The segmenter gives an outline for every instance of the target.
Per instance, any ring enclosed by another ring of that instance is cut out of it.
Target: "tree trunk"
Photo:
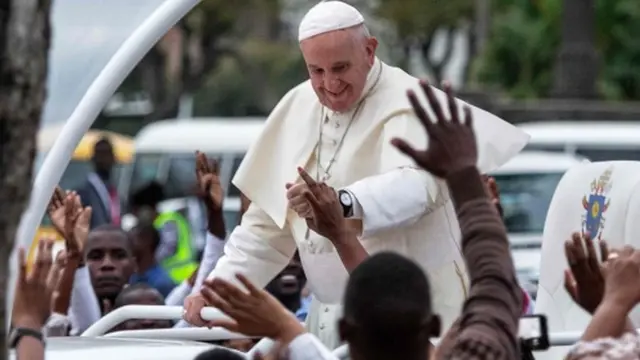
[[[0,0],[0,203],[3,207],[0,215],[0,298],[2,303],[0,307],[0,346],[3,350],[0,360],[8,359],[5,328],[6,318],[6,290],[9,277],[9,259],[19,221],[27,203],[31,188],[33,162],[36,151],[36,135],[46,94],[45,86],[48,62],[48,51],[50,44],[50,0]]]
[[[557,98],[574,99],[591,99],[597,97],[596,83],[598,71],[598,59],[595,47],[595,0],[563,0],[562,30],[562,44],[557,59],[554,80],[553,96]]]

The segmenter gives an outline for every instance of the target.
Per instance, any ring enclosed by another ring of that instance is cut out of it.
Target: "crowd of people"
[[[239,223],[229,235],[223,214],[224,191],[217,164],[198,151],[195,168],[199,198],[206,210],[206,239],[201,252],[193,243],[194,234],[181,216],[159,211],[159,186],[153,182],[130,198],[134,223],[121,221],[118,195],[109,183],[114,151],[106,140],[95,144],[96,172],[89,177],[85,191],[55,189],[47,213],[66,246],[54,256],[52,240],[41,239],[33,267],[28,273],[23,251],[12,319],[11,344],[20,360],[44,359],[44,337],[77,336],[111,311],[127,305],[185,305],[182,321],[143,319],[128,320],[109,331],[199,326],[219,327],[251,337],[245,340],[220,341],[214,349],[198,355],[197,360],[243,358],[229,349],[247,351],[262,337],[277,341],[273,351],[256,358],[297,360],[336,359],[331,350],[346,343],[352,360],[499,359],[532,359],[531,347],[517,335],[520,318],[531,311],[532,303],[517,281],[495,181],[486,175],[522,150],[527,136],[505,121],[454,98],[449,84],[441,91],[381,62],[375,55],[377,40],[370,35],[360,12],[341,1],[323,1],[308,12],[299,28],[300,45],[311,79],[290,91],[274,109],[260,138],[246,156],[233,181],[244,194]],[[640,274],[640,252],[632,248],[614,249],[580,231],[567,240],[565,248],[568,265],[564,285],[573,300],[594,317],[566,359],[639,359],[640,341],[627,314],[640,300],[635,282]],[[203,320],[201,310],[210,305],[228,315],[226,319]]]
[[[450,119],[429,119],[416,103],[417,111],[427,131],[430,147],[420,152],[395,139],[396,144],[425,170],[435,174],[446,182],[455,206],[462,235],[462,250],[471,279],[468,297],[455,324],[444,334],[437,312],[432,311],[430,282],[419,265],[402,255],[390,252],[368,254],[355,236],[346,236],[352,247],[352,267],[344,297],[344,310],[338,326],[340,339],[349,345],[351,359],[526,359],[527,352],[518,339],[518,323],[523,311],[523,296],[516,279],[505,228],[501,221],[499,201],[494,183],[477,170],[477,146],[471,125],[472,115],[467,111],[462,119],[454,112]],[[334,359],[334,354],[306,331],[295,312],[304,301],[301,292],[304,276],[296,258],[276,283],[262,291],[241,273],[236,276],[245,289],[223,279],[202,280],[198,288],[197,273],[164,297],[164,284],[140,281],[138,265],[148,269],[156,265],[143,253],[157,248],[158,234],[153,226],[141,224],[127,233],[115,225],[102,225],[90,230],[91,207],[83,207],[78,194],[57,189],[51,200],[49,215],[64,238],[66,247],[52,259],[52,240],[40,240],[33,270],[27,274],[23,251],[12,319],[13,327],[44,332],[44,336],[72,336],[81,332],[109,311],[128,304],[164,305],[181,303],[190,291],[199,291],[206,300],[229,316],[232,320],[219,320],[206,324],[257,337],[266,337],[277,340],[279,353],[266,355],[289,359]],[[627,315],[640,299],[635,283],[640,272],[640,252],[633,249],[609,250],[605,242],[599,242],[600,252],[589,237],[576,232],[565,244],[569,267],[565,284],[568,292],[579,305],[594,315],[581,340],[569,354],[567,359],[637,359],[640,342]],[[351,234],[333,189],[325,184],[316,181],[300,168],[301,176],[308,185],[307,197],[313,212],[313,230],[331,239],[340,234]],[[219,221],[220,185],[215,168],[209,165],[204,154],[198,154],[196,172],[210,211],[209,219]],[[38,359],[45,348],[33,337],[23,336],[17,345],[19,359]],[[167,328],[180,325],[166,320],[130,320],[111,330]],[[253,345],[253,341],[220,344],[245,351]],[[287,294],[288,276],[296,278],[297,285],[279,302],[276,296]],[[437,347],[430,342],[437,337],[443,337]],[[210,238],[218,249],[223,240]],[[218,349],[206,358],[215,360]],[[432,107],[441,106],[434,100]],[[268,291],[279,286],[280,291]]]

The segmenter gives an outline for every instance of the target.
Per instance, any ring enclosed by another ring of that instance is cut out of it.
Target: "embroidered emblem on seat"
[[[591,238],[601,240],[602,234],[605,224],[605,220],[604,215],[610,205],[610,201],[607,197],[612,185],[611,178],[613,168],[609,167],[599,178],[593,180],[591,184],[591,193],[582,197],[582,204],[585,212],[582,218],[582,231],[583,235],[589,234]]]

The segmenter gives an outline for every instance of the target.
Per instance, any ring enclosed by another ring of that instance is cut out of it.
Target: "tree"
[[[50,41],[50,0],[0,0],[0,203],[4,207],[0,218],[0,274],[3,274],[0,282],[2,303],[0,309],[0,346],[3,350],[1,359],[8,359],[5,328],[6,317],[11,315],[5,313],[6,305],[5,291],[8,281],[9,267],[9,256],[12,250],[17,227],[29,197],[34,157],[36,153],[36,134],[45,97],[45,89]]]
[[[417,48],[425,65],[438,84],[442,80],[443,73],[453,54],[455,37],[458,30],[473,18],[474,6],[473,0],[450,0],[446,1],[434,0],[380,0],[376,10],[378,16],[390,22],[396,30],[398,43],[405,55],[404,64],[413,49]],[[431,55],[437,34],[444,34],[445,45],[443,55],[438,59],[434,59]]]
[[[216,68],[224,56],[236,56],[236,48],[237,38],[234,32],[238,20],[242,15],[244,10],[249,4],[219,0],[208,0],[202,2],[164,36],[154,48],[150,51],[127,79],[121,90],[128,92],[143,92],[147,94],[153,106],[153,111],[145,118],[145,122],[174,117],[177,113],[182,95],[195,93],[202,85],[207,73]]]
[[[554,67],[561,44],[561,32],[563,21],[562,2],[555,0],[521,0],[515,3],[511,0],[500,0],[494,5],[491,34],[485,50],[475,61],[473,75],[478,82],[505,90],[514,97],[523,98],[545,97],[551,95],[555,79]],[[606,99],[621,100],[640,99],[640,64],[637,60],[640,56],[640,44],[637,40],[637,35],[640,31],[640,2],[633,0],[620,0],[616,1],[596,0],[595,20],[596,26],[595,39],[596,49],[599,55],[597,83],[597,92]]]
[[[595,0],[563,0],[561,46],[557,58],[556,68],[554,74],[554,96],[560,98],[581,98],[585,99],[597,97],[596,86],[598,67],[598,59],[595,47],[595,10]]]

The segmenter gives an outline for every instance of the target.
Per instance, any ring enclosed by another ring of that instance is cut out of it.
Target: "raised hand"
[[[610,252],[604,266],[604,281],[605,283],[603,301],[607,301],[608,303],[615,304],[629,311],[640,302],[640,289],[637,285],[640,274],[640,251],[636,250],[630,246],[627,246],[619,251],[614,251]]]
[[[296,317],[275,298],[264,290],[259,289],[244,276],[238,273],[237,278],[248,291],[244,291],[227,281],[218,278],[204,281],[201,292],[208,304],[217,308],[231,318],[216,320],[209,322],[208,327],[222,327],[230,331],[252,336],[268,337],[277,341],[288,343],[299,334],[304,333],[304,329]]]
[[[47,282],[52,264],[53,260],[52,252],[54,241],[53,239],[43,239],[38,243],[38,247],[34,266],[31,272],[27,274],[27,268],[24,249],[19,249],[19,265],[12,319],[14,326],[25,326],[37,329],[43,326],[50,314],[51,310],[51,290],[48,286]]]
[[[65,192],[57,185],[53,193],[47,208],[47,213],[52,222],[53,226],[60,235],[64,237],[65,235],[64,230],[65,222],[65,218],[64,200],[66,196]]]
[[[309,228],[333,242],[338,240],[343,232],[347,227],[342,208],[335,190],[324,183],[317,183],[303,168],[299,167],[298,171],[301,177],[308,189],[303,193],[311,208],[312,216],[305,219]]]
[[[447,97],[450,119],[446,118],[440,105],[430,85],[426,81],[421,81],[421,86],[427,98],[435,118],[434,122],[422,106],[413,91],[408,91],[408,97],[417,116],[424,126],[428,139],[428,148],[424,150],[417,150],[404,140],[396,138],[392,140],[392,144],[405,154],[410,157],[422,168],[438,177],[443,178],[450,174],[467,167],[476,166],[478,157],[477,152],[477,145],[472,125],[472,115],[469,106],[464,106],[464,121],[461,121],[456,100],[452,94],[451,86],[447,84],[443,87]]]
[[[91,207],[82,207],[80,197],[74,192],[72,192],[67,194],[64,200],[64,231],[65,243],[68,256],[77,256],[82,254],[87,240],[90,229],[90,222],[92,211]]]
[[[600,253],[600,259],[598,258],[593,241],[588,234],[583,237],[580,232],[572,233],[572,239],[565,241],[565,254],[570,268],[565,271],[565,275],[564,284],[565,288],[574,301],[592,315],[601,302],[604,294],[605,282],[601,264],[605,262],[609,255],[608,245],[603,241],[599,241]]]
[[[205,153],[198,151],[196,153],[196,178],[198,185],[198,193],[208,207],[212,210],[221,210],[224,197],[224,193],[219,176],[219,166],[216,160],[209,161]]]

